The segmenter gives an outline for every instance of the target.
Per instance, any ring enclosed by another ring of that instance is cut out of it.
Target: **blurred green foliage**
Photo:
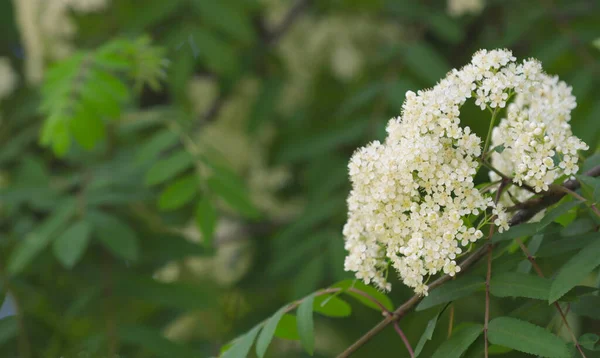
[[[1,357],[217,357],[225,344],[245,333],[234,348],[244,353],[257,338],[257,350],[271,357],[303,357],[314,350],[314,357],[334,357],[381,319],[372,302],[350,292],[312,297],[295,312],[286,313],[278,307],[353,276],[343,270],[344,251],[341,229],[346,220],[347,162],[354,149],[384,136],[387,119],[399,115],[406,91],[431,87],[451,69],[464,65],[477,49],[507,47],[519,58],[534,57],[542,61],[544,68],[572,85],[578,104],[572,119],[574,133],[589,144],[587,167],[600,162],[594,154],[600,141],[600,50],[592,45],[600,35],[600,3],[593,0],[486,0],[482,13],[450,17],[444,0],[297,0],[112,0],[106,10],[88,15],[71,14],[77,25],[76,51],[60,60],[48,61],[42,85],[25,83],[26,67],[18,49],[23,38],[12,1],[0,1],[0,55],[9,57],[22,78],[20,87],[0,104],[0,297],[9,301],[16,313],[0,320]],[[421,357],[430,357],[448,336],[450,309],[439,305],[452,300],[453,339],[475,342],[464,356],[482,357],[481,326],[455,327],[463,322],[483,322],[483,270],[478,265],[471,275],[452,283],[461,289],[436,300],[435,291],[400,322],[410,342],[422,349]],[[571,208],[528,234],[545,238],[539,250],[539,262],[545,272],[554,272],[597,236],[573,245],[568,236],[594,233],[600,222],[584,208]],[[508,273],[494,278],[506,286],[492,302],[492,317],[508,315],[553,329],[558,321],[546,302],[526,300],[549,288],[546,280]],[[578,335],[600,332],[598,291],[572,292],[570,322]],[[395,332],[389,328],[356,353],[357,357],[409,356]],[[506,331],[524,329],[518,322],[495,321],[496,354],[506,357],[529,356],[500,346],[507,340]],[[482,137],[487,133],[487,118],[473,105],[463,108],[463,121]],[[532,269],[519,253],[498,260],[496,272]],[[597,288],[600,282],[591,274],[592,256],[573,269],[587,286]],[[413,294],[394,280],[392,293],[380,299],[397,306]],[[529,291],[512,299],[510,284],[523,279]],[[597,181],[584,188],[591,200],[598,200]],[[595,335],[580,338],[593,350]],[[556,299],[574,288],[556,287]],[[266,319],[264,329],[252,327]],[[555,328],[568,341],[565,329]],[[506,251],[514,244],[507,237]],[[352,280],[339,285],[347,290]],[[316,336],[312,336],[313,311]]]

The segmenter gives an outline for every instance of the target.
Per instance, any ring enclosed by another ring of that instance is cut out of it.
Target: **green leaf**
[[[192,200],[198,191],[198,181],[195,174],[191,174],[176,180],[168,186],[165,189],[161,194],[158,200],[158,207],[162,210],[173,210],[179,208]]]
[[[168,129],[164,129],[156,133],[150,138],[144,142],[141,146],[136,152],[136,162],[142,163],[150,160],[155,158],[162,152],[168,148],[178,143],[179,138],[178,134]]]
[[[576,177],[581,184],[582,190],[586,198],[594,202],[600,202],[600,178],[593,177],[582,175],[576,175]]]
[[[304,298],[304,299],[297,309],[297,323],[298,331],[302,345],[307,352],[312,356],[314,352],[314,332],[313,311],[314,293]]]
[[[582,204],[584,202],[577,200],[572,200],[568,199],[569,201],[564,202],[560,204],[553,209],[548,212],[539,222],[537,230],[539,231],[562,216],[566,214],[572,209]]]
[[[249,43],[255,38],[253,27],[247,14],[241,7],[241,3],[236,1],[217,1],[217,2],[198,0],[193,0],[192,4],[199,13],[203,21],[204,21],[224,32],[243,43]]]
[[[194,156],[184,150],[181,150],[172,154],[167,158],[160,160],[153,165],[146,174],[145,179],[145,185],[148,186],[159,184],[174,177],[192,166],[194,162]]]
[[[590,333],[586,333],[586,334],[581,335],[578,340],[579,344],[583,347],[589,350],[595,351],[600,350],[600,348],[595,348],[596,343],[600,340],[600,338],[598,335]]]
[[[74,223],[55,240],[53,244],[53,251],[55,256],[63,266],[70,269],[81,259],[88,245],[91,232],[91,225],[85,221],[81,220]]]
[[[235,340],[230,348],[221,355],[221,358],[243,358],[248,356],[248,354],[257,335],[262,326],[258,325],[252,329],[252,330],[240,337]]]
[[[17,316],[6,317],[0,320],[0,345],[4,344],[13,338],[17,336],[18,327],[17,320]]]
[[[413,44],[404,48],[401,52],[405,62],[406,66],[416,73],[420,77],[429,85],[434,85],[441,78],[452,68],[441,54],[431,45],[425,42],[414,42]]]
[[[558,272],[552,283],[548,300],[551,303],[559,299],[572,288],[578,284],[591,272],[598,266],[600,265],[600,240],[595,240],[584,248],[565,263]]]
[[[592,295],[586,295],[588,296],[579,297],[579,299],[571,304],[571,311],[580,316],[586,316],[596,320],[600,320],[600,296]]]
[[[492,240],[495,243],[500,241],[509,240],[517,238],[521,238],[526,236],[530,236],[534,234],[538,231],[538,223],[527,223],[511,227],[510,229],[501,233],[497,233],[493,235]]]
[[[359,290],[367,294],[378,301],[389,311],[393,311],[394,307],[392,301],[384,294],[373,287],[365,284],[361,281],[349,279],[337,283],[330,287],[337,288],[341,288],[344,290],[344,294],[351,296],[366,306],[374,309],[378,311],[381,311],[380,307],[376,304],[370,300],[363,296],[358,293],[350,291],[351,287],[352,288]]]
[[[116,255],[127,260],[137,261],[139,253],[139,240],[134,230],[126,223],[114,216],[98,211],[90,211],[87,218],[93,227],[93,233],[105,246],[109,250]]]
[[[427,341],[432,339],[435,328],[438,320],[441,315],[448,306],[448,304],[443,308],[430,320],[429,320],[427,325],[415,348],[414,352],[414,356],[417,357],[419,356],[424,346]]]
[[[420,303],[416,308],[416,311],[421,311],[437,305],[455,300],[469,295],[474,292],[484,288],[484,281],[481,277],[467,276],[460,277],[441,286],[432,290]]]
[[[115,294],[125,298],[138,300],[150,303],[164,307],[176,308],[182,310],[194,310],[212,308],[215,304],[214,295],[209,294],[210,288],[200,285],[183,282],[176,282],[168,283],[160,282],[150,277],[143,277],[121,274],[117,280],[115,290]]]
[[[196,209],[196,222],[200,231],[202,234],[204,244],[208,247],[212,247],[213,237],[214,232],[218,218],[216,210],[213,205],[209,197],[205,197],[200,200]]]
[[[505,317],[498,317],[489,322],[488,331],[488,338],[491,343],[503,346],[534,355],[553,358],[568,358],[571,356],[565,343],[559,338],[541,327],[515,318]]]
[[[10,274],[14,275],[20,272],[48,245],[58,232],[64,228],[75,213],[77,207],[75,199],[68,199],[58,203],[57,209],[38,227],[19,242],[9,258],[7,266],[7,270]]]
[[[331,294],[329,295],[324,295],[318,296],[314,298],[313,310],[323,315],[330,317],[346,317],[350,315],[352,311],[350,305],[346,302],[335,295]]]
[[[600,240],[600,233],[594,232],[588,234],[580,235],[573,237],[569,237],[549,242],[541,247],[536,254],[536,257],[550,257],[560,255],[572,251],[580,249],[596,241]]]
[[[274,335],[279,338],[290,340],[299,340],[300,338],[298,331],[296,315],[285,313],[280,320]]]
[[[151,329],[143,326],[123,325],[119,325],[118,330],[118,337],[124,342],[143,348],[144,351],[151,352],[156,357],[166,357],[164,358],[181,357],[183,358],[188,357],[192,358],[198,356],[198,353],[191,350],[185,346],[171,341],[163,336],[162,332]]]
[[[490,292],[497,297],[524,297],[542,300],[546,300],[550,290],[551,280],[537,276],[527,274],[518,272],[505,272],[496,275],[492,274],[492,278],[490,284]]]
[[[232,181],[220,176],[213,176],[208,179],[207,183],[211,190],[212,190],[228,204],[241,214],[249,218],[258,218],[260,214],[252,202],[247,192],[242,183]]]
[[[432,358],[459,358],[479,336],[483,330],[483,325],[477,324],[468,324],[459,329],[455,330],[451,337],[442,343],[432,356]]]
[[[287,306],[285,306],[280,309],[272,316],[268,319],[263,328],[257,340],[256,347],[256,354],[262,358],[266,352],[268,347],[270,344],[280,319],[285,313]]]

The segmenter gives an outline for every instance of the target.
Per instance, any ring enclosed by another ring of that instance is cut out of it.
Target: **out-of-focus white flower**
[[[448,12],[451,16],[458,17],[467,14],[479,14],[483,9],[485,5],[484,0],[448,0]]]
[[[484,236],[482,231],[469,224],[468,216],[485,214],[485,219],[489,219],[486,209],[491,208],[495,224],[500,232],[508,229],[508,218],[503,205],[494,203],[490,194],[484,195],[474,188],[473,179],[479,165],[482,140],[467,127],[460,127],[460,107],[472,96],[479,107],[493,111],[505,107],[513,94],[516,100],[508,108],[509,118],[500,124],[517,130],[495,131],[495,144],[503,144],[506,148],[502,155],[504,168],[518,168],[525,177],[515,178],[515,182],[529,179],[536,189],[548,184],[555,174],[550,175],[550,163],[545,156],[551,151],[565,153],[558,167],[567,175],[576,170],[577,150],[586,148],[584,143],[572,136],[567,123],[568,115],[575,103],[570,97],[570,89],[545,75],[536,60],[526,60],[518,65],[509,50],[481,50],[474,55],[472,62],[459,70],[453,70],[432,89],[418,92],[407,92],[401,117],[390,120],[387,128],[388,136],[383,144],[376,141],[356,151],[349,163],[352,190],[348,199],[349,217],[344,229],[345,247],[349,252],[345,261],[345,270],[356,272],[356,277],[387,291],[391,288],[386,278],[390,265],[398,272],[404,283],[420,294],[427,294],[426,278],[439,272],[455,275],[460,269],[455,260],[465,247]],[[553,127],[553,134],[561,143],[549,138],[550,125],[541,126],[542,121],[556,122],[560,118],[561,124]],[[530,170],[539,170],[543,165],[548,169],[541,178],[527,176]]]
[[[18,82],[18,78],[16,73],[12,69],[10,62],[8,58],[0,57],[0,100],[10,95],[15,89]]]
[[[111,0],[13,0],[15,13],[23,44],[25,55],[25,75],[29,83],[36,84],[42,81],[45,65],[48,60],[59,59],[69,55],[74,50],[71,41],[77,30],[69,15],[70,10],[80,13],[87,13],[105,9]]]

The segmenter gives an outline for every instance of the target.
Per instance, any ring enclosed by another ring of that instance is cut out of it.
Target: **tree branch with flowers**
[[[574,177],[580,170],[579,152],[588,149],[587,145],[573,134],[569,123],[576,101],[569,86],[554,76],[546,74],[537,60],[527,59],[519,63],[509,50],[481,50],[474,55],[472,61],[461,69],[454,69],[432,89],[407,93],[401,116],[390,120],[387,126],[387,137],[384,142],[375,141],[357,150],[350,160],[349,171],[352,189],[348,198],[348,220],[343,229],[346,251],[345,270],[354,272],[358,281],[334,291],[326,289],[305,298],[299,306],[307,306],[296,317],[301,341],[310,353],[313,331],[312,310],[326,311],[327,301],[323,300],[317,308],[312,300],[315,295],[327,295],[331,300],[341,294],[372,296],[372,284],[382,293],[392,289],[388,277],[394,270],[405,285],[413,289],[416,294],[394,310],[378,304],[385,318],[337,357],[348,357],[390,324],[394,325],[411,357],[416,357],[427,340],[427,331],[416,349],[412,347],[397,322],[413,308],[420,310],[451,302],[481,289],[485,290],[485,319],[455,333],[435,351],[434,357],[458,357],[483,335],[484,357],[489,357],[489,345],[493,344],[544,357],[571,357],[571,350],[567,342],[538,326],[513,317],[491,317],[490,302],[492,296],[499,298],[514,296],[548,301],[553,304],[570,336],[572,348],[583,358],[591,348],[582,346],[568,322],[562,302],[564,297],[578,284],[580,279],[600,266],[600,237],[596,237],[571,257],[550,282],[537,264],[535,257],[523,243],[523,238],[556,232],[555,220],[584,203],[596,216],[595,194],[600,187],[594,177],[600,176],[600,166],[593,167],[582,176]],[[494,273],[494,260],[506,252],[511,244],[517,244],[539,276],[513,271]],[[470,98],[484,111],[491,112],[488,135],[483,139],[460,122],[461,108]],[[233,356],[231,351],[247,353],[258,334],[257,347],[268,344],[277,328],[277,320],[269,326],[268,321],[233,342],[233,348],[224,351],[223,356]],[[486,256],[485,282],[467,274],[453,278],[473,267]],[[480,170],[489,170],[490,184],[475,187],[474,178]],[[496,279],[502,278],[511,289],[502,291]],[[299,305],[293,304],[283,309],[288,311]],[[256,351],[261,358],[264,350]],[[360,288],[353,286],[362,281]]]

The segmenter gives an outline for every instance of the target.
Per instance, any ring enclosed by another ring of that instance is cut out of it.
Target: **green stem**
[[[492,132],[495,122],[498,111],[498,107],[496,107],[492,113],[492,116],[488,130],[482,153],[482,158],[485,158],[486,156],[487,151],[489,147],[490,139],[491,141]]]

